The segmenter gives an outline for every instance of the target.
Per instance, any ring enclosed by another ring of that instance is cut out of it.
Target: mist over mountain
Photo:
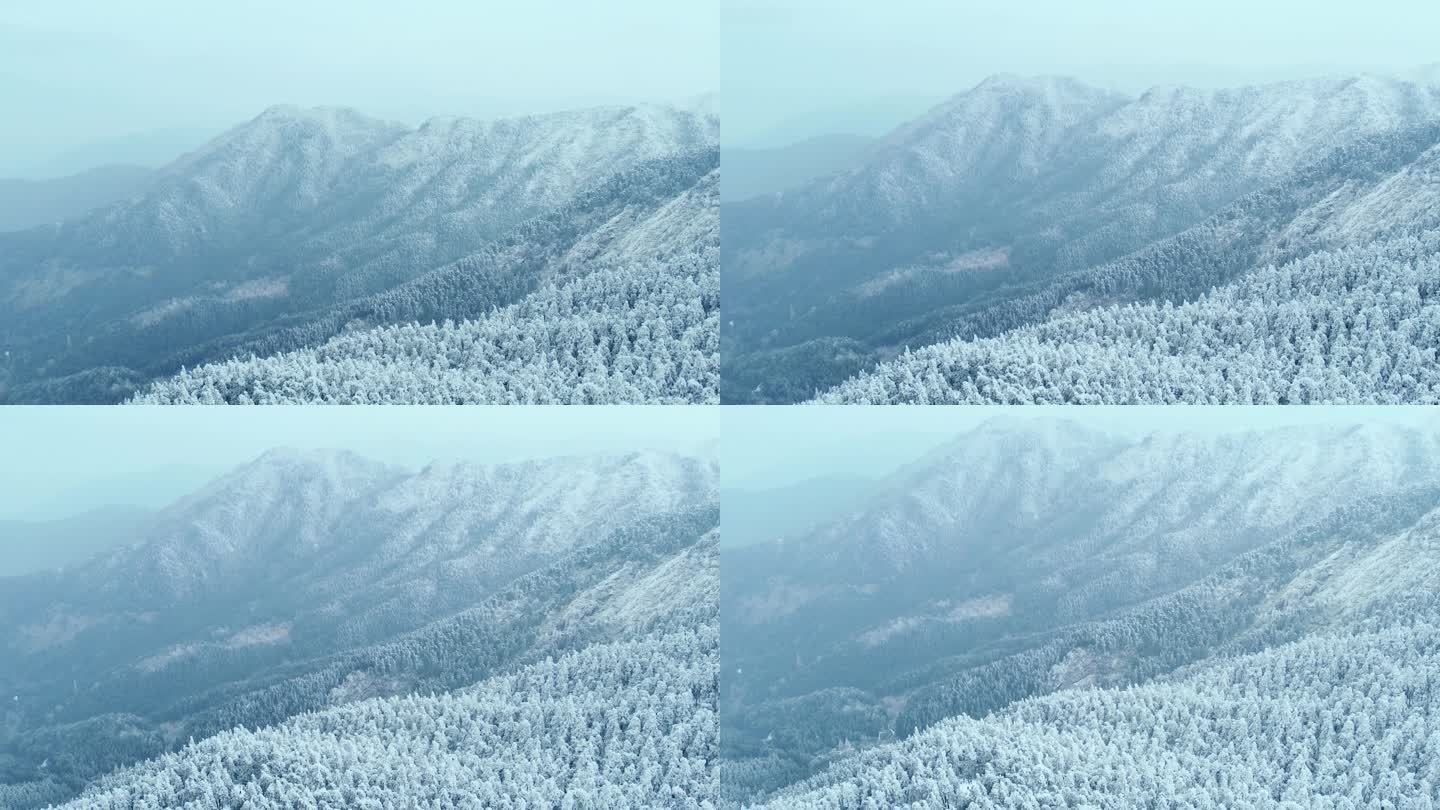
[[[699,333],[718,302],[699,302],[713,275],[719,238],[708,225],[703,182],[718,170],[716,117],[699,101],[692,107],[602,108],[506,120],[432,119],[414,129],[347,109],[274,107],[162,168],[139,197],[56,225],[0,236],[0,312],[5,319],[6,368],[0,374],[0,397],[13,402],[118,401],[189,366],[278,355],[321,345],[343,334],[450,319],[469,327],[504,310],[521,319],[541,317],[536,311],[514,312],[532,294],[590,279],[610,282],[610,301],[586,300],[589,322],[631,318],[636,293],[624,287],[638,278],[644,303],[665,308],[682,293],[697,311],[660,325],[679,365],[687,350],[706,353]],[[650,368],[665,396],[704,400],[716,381],[671,374]],[[507,381],[484,352],[458,362],[470,380]],[[573,346],[544,346],[563,375],[580,376],[586,366]],[[380,390],[374,399],[408,402],[423,399],[423,385]],[[640,387],[632,369],[622,368],[611,374]],[[349,389],[362,388],[365,373],[350,370]],[[331,392],[318,392],[306,401],[330,399]],[[408,363],[422,373],[424,358]]]
[[[11,179],[0,180],[0,231],[15,231],[58,222],[62,220],[83,215],[93,210],[140,193],[151,179],[153,174],[150,168],[128,165],[104,165],[61,178],[45,180]]]
[[[82,561],[94,554],[126,543],[149,516],[148,510],[133,506],[117,505],[93,508],[58,520],[0,520],[0,537],[4,538],[0,553],[0,576],[12,576],[31,573]]]
[[[277,450],[227,474],[147,519],[128,543],[57,571],[0,579],[0,642],[7,656],[0,687],[7,696],[0,736],[0,805],[35,808],[89,791],[75,806],[116,806],[153,792],[161,806],[180,807],[202,796],[281,807],[301,793],[318,802],[398,801],[421,790],[383,779],[333,795],[325,786],[363,774],[408,771],[417,780],[436,778],[423,741],[453,732],[443,783],[486,794],[498,788],[492,769],[531,770],[527,785],[556,801],[596,790],[702,800],[714,793],[715,698],[713,665],[718,558],[717,470],[713,460],[647,452],[478,466],[436,463],[416,474],[346,452]],[[582,746],[567,714],[542,721],[578,694],[580,683],[594,690],[587,712],[601,712],[600,722],[634,725],[631,736],[607,738],[599,751]],[[663,772],[641,789],[616,769],[615,757],[631,761],[668,733],[679,747],[651,759]],[[360,748],[326,753],[314,746],[314,729],[341,729]],[[394,740],[393,721],[419,735],[408,752],[360,743],[367,734]],[[549,736],[550,766],[531,758],[520,722]],[[471,717],[497,711],[496,720],[454,727],[456,715]],[[273,782],[251,778],[261,762],[278,777]],[[572,771],[564,780],[551,765],[563,760]],[[185,775],[206,762],[202,781]]]
[[[173,127],[101,138],[66,148],[43,159],[12,165],[6,172],[20,179],[35,181],[57,180],[83,175],[101,168],[122,166],[150,170],[157,169],[198,148],[217,134],[217,130],[192,127]]]
[[[527,224],[494,250],[467,257],[386,292],[335,308],[299,328],[256,346],[262,351],[336,334],[316,347],[206,364],[152,385],[134,399],[152,403],[271,403],[282,402],[459,404],[464,403],[586,404],[636,402],[681,404],[713,401],[718,385],[719,288],[718,152],[714,151],[648,163],[613,179],[555,214]],[[513,302],[463,321],[475,308],[496,300]]]
[[[1204,804],[1258,806],[1347,795],[1360,802],[1438,799],[1427,777],[1432,748],[1376,759],[1391,740],[1435,738],[1440,706],[1430,653],[1438,614],[1433,573],[1440,488],[1434,465],[1440,445],[1432,432],[1392,426],[1307,426],[1205,435],[1178,428],[1135,439],[1091,430],[1074,422],[986,423],[879,484],[865,502],[802,538],[726,549],[721,593],[724,786],[727,802],[783,807],[938,806],[971,800],[987,808],[1050,801],[1103,803],[1182,794]],[[1248,754],[1255,739],[1309,738],[1327,728],[1370,722],[1365,734],[1329,737],[1302,774],[1281,744]],[[1258,757],[1241,778],[1216,781],[1219,763]],[[1368,697],[1356,704],[1334,698],[1335,691]],[[1176,731],[1155,739],[1154,729],[1174,725]]]
[[[862,163],[783,194],[726,204],[724,399],[735,402],[796,401],[822,394],[827,401],[1107,402],[1424,401],[1423,390],[1400,390],[1388,380],[1333,371],[1343,387],[1296,392],[1299,399],[1172,385],[1147,364],[1132,372],[1119,364],[1123,352],[1183,357],[1199,377],[1223,377],[1228,366],[1200,347],[1141,334],[1117,357],[1105,359],[1112,335],[1071,334],[1068,345],[1087,367],[1072,371],[1062,358],[1028,356],[1028,330],[1109,307],[1123,321],[1130,306],[1203,305],[1201,296],[1243,294],[1271,319],[1284,317],[1277,299],[1227,285],[1324,251],[1387,250],[1393,240],[1426,240],[1435,223],[1429,149],[1439,143],[1440,90],[1432,83],[1375,77],[1297,81],[1216,91],[1162,86],[1133,97],[1064,78],[999,76],[987,80],[896,130],[869,149]],[[1299,378],[1266,353],[1309,355],[1305,339],[1266,325],[1251,342],[1228,341],[1235,354],[1287,387]],[[1426,336],[1396,331],[1379,321],[1409,317],[1382,309],[1364,318],[1375,327],[1360,340],[1394,342],[1424,352]],[[1325,261],[1351,272],[1370,272],[1380,286],[1416,287],[1401,267],[1376,270],[1364,259],[1344,253]],[[975,351],[994,351],[992,363],[1031,368],[1042,381],[970,361]],[[1365,306],[1328,287],[1314,296],[1348,310]],[[1325,345],[1315,362],[1344,369],[1351,357]],[[1282,281],[1300,288],[1331,284],[1333,272]],[[1058,389],[1049,378],[1068,374],[1098,390]],[[904,354],[945,343],[944,357],[913,360]],[[905,375],[923,377],[924,394],[900,389]],[[1186,310],[1175,325],[1206,324],[1207,315]],[[1422,309],[1430,306],[1428,288],[1419,288]]]
[[[836,474],[770,488],[751,487],[727,487],[722,489],[722,500],[725,505],[726,545],[747,545],[801,537],[862,500],[875,487],[875,481],[864,476]]]
[[[722,201],[727,202],[737,201],[788,190],[820,177],[840,172],[857,161],[874,139],[861,135],[835,134],[815,136],[781,147],[767,148],[723,147],[726,176],[722,189]]]

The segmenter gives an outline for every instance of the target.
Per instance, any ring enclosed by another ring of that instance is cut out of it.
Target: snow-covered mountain
[[[1329,494],[1342,486],[1355,497],[1389,492],[1440,475],[1428,466],[1440,453],[1440,443],[1428,432],[1387,428],[1294,429],[1209,436],[1182,433],[1156,434],[1137,444],[1086,427],[1083,423],[1056,420],[1036,425],[995,419],[954,440],[879,485],[880,492],[801,542],[789,542],[766,553],[780,560],[793,555],[804,569],[825,558],[840,570],[813,573],[818,578],[841,574],[877,581],[936,565],[966,565],[967,544],[990,546],[998,529],[1009,539],[1002,553],[1033,566],[1049,564],[1036,550],[1017,542],[1022,533],[1044,543],[1063,535],[1067,543],[1090,542],[1116,550],[1151,546],[1155,530],[1173,534],[1175,549],[1195,556],[1207,546],[1223,549],[1251,534],[1269,535],[1320,517]],[[748,555],[736,552],[737,566]],[[1056,564],[1079,564],[1072,558]]]
[[[273,728],[229,731],[108,777],[64,808],[131,808],[141,801],[160,808],[234,804],[257,808],[320,807],[504,807],[508,806],[713,808],[717,792],[716,761],[718,718],[714,705],[718,631],[713,625],[638,641],[601,644],[525,667],[459,692],[433,696],[374,699],[299,717]],[[253,779],[257,768],[267,776]]]
[[[988,337],[1046,316],[1035,300],[1131,253],[1144,252],[1269,189],[1273,210],[1235,222],[1241,241],[1274,239],[1330,219],[1325,203],[1355,204],[1349,185],[1365,185],[1390,205],[1363,208],[1368,224],[1419,231],[1432,207],[1421,182],[1381,183],[1385,174],[1427,175],[1422,166],[1407,170],[1397,157],[1419,162],[1420,153],[1400,143],[1440,122],[1440,86],[1376,77],[1299,81],[1230,90],[1157,88],[1131,99],[1065,79],[992,78],[891,134],[860,165],[792,192],[725,206],[727,303],[725,398],[737,401],[803,400],[904,350],[953,338]],[[1177,288],[1212,277],[1212,256],[1180,254],[1163,268]],[[1328,183],[1337,200],[1301,196],[1287,211],[1283,192],[1300,193]],[[1123,303],[1152,298],[1154,290],[1124,285],[1109,292]],[[1172,300],[1189,300],[1215,286],[1212,280]],[[1313,217],[1293,224],[1281,215],[1308,211]],[[1358,241],[1336,222],[1334,236]]]
[[[149,519],[132,544],[61,571],[0,581],[0,645],[8,652],[0,689],[16,698],[6,705],[0,744],[0,804],[23,807],[69,797],[105,773],[233,728],[280,724],[291,716],[366,699],[452,691],[595,644],[640,643],[713,624],[716,609],[718,506],[715,461],[653,453],[555,459],[499,465],[435,464],[415,474],[346,453],[275,451],[229,474]]]
[[[1277,267],[1271,265],[1175,307],[1168,302],[1118,305],[1077,312],[1060,311],[1043,321],[992,338],[951,340],[909,352],[841,383],[818,398],[825,403],[858,403],[1287,404],[1438,404],[1440,393],[1440,230],[1317,253]]]
[[[430,119],[414,129],[369,117],[351,109],[278,106],[231,130],[161,170],[162,180],[143,198],[62,227],[56,239],[70,238],[114,256],[130,252],[153,257],[159,250],[177,254],[210,250],[262,236],[299,239],[299,251],[329,254],[357,240],[409,237],[439,243],[448,235],[458,238],[491,238],[526,219],[556,209],[594,183],[647,160],[683,153],[713,144],[715,123],[695,113],[660,107],[602,108],[494,121],[454,118]]]
[[[414,129],[366,117],[352,110],[274,107],[161,170],[140,197],[52,227],[0,236],[0,313],[8,320],[4,346],[9,352],[0,395],[15,401],[114,401],[148,380],[196,363],[319,345],[346,326],[336,315],[475,258],[524,243],[534,251],[562,253],[585,236],[561,216],[593,214],[595,207],[608,202],[611,216],[582,220],[592,228],[611,223],[629,205],[634,220],[672,201],[696,181],[676,187],[671,163],[691,164],[717,149],[718,119],[706,111],[661,107],[604,108],[499,121],[436,118]],[[475,318],[510,304],[545,281],[524,261],[511,267],[491,266],[483,280],[504,279],[514,290],[497,289],[448,317]],[[694,229],[676,228],[630,237],[687,239]],[[654,253],[689,252],[691,245],[657,245]]]
[[[1060,277],[989,310],[950,322],[959,337],[912,352],[861,374],[824,394],[827,401],[965,401],[1306,403],[1323,401],[1424,403],[1434,401],[1435,260],[1440,229],[1440,124],[1398,130],[1335,150],[1283,182],[1242,198],[1191,229],[1116,261]]]
[[[1428,611],[1409,612],[1350,631],[1320,634],[1269,650],[1217,661],[1187,677],[1125,688],[1065,691],[1022,703],[984,719],[961,717],[946,721],[913,737],[840,759],[823,773],[755,806],[783,810],[818,808],[854,810],[872,806],[1006,808],[1021,806],[1144,806],[1160,795],[1197,806],[1244,808],[1334,806],[1429,806],[1440,800],[1440,703],[1435,666],[1440,647],[1433,604]]]
[[[726,550],[720,603],[726,634],[722,690],[728,797],[745,802],[845,758],[846,748],[907,736],[954,716],[984,717],[1020,701],[1066,689],[1125,686],[1164,677],[1225,655],[1247,654],[1314,635],[1354,633],[1366,620],[1420,610],[1433,622],[1435,537],[1440,496],[1440,443],[1433,431],[1379,426],[1316,426],[1229,433],[1158,432],[1142,440],[1125,439],[1057,420],[1038,426],[994,423],[976,429],[897,474],[857,509],[802,540]]]
[[[207,364],[150,385],[135,401],[150,403],[288,402],[373,403],[699,403],[716,401],[719,387],[719,288],[718,153],[712,150],[696,159],[642,166],[638,173],[679,168],[655,198],[636,202],[628,173],[615,186],[619,194],[600,193],[538,224],[538,240],[528,233],[495,252],[468,257],[389,292],[330,312],[324,320],[337,332],[342,324],[429,318],[440,322],[349,330],[313,348]],[[496,288],[516,302],[471,318],[489,300],[496,300]],[[572,224],[555,240],[553,223]]]

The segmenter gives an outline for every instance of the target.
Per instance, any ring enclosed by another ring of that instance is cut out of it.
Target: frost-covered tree
[[[823,394],[818,400],[827,403],[1177,404],[1434,403],[1440,399],[1440,230],[1396,238],[1371,245],[1319,252],[1279,267],[1266,267],[1185,304],[1125,304],[1064,315],[993,338],[953,341],[910,351]]]
[[[277,726],[289,718],[372,699],[446,695],[543,661],[599,645],[664,643],[716,624],[718,579],[718,509],[713,461],[652,453],[532,461],[490,466],[435,464],[416,474],[345,453],[277,450],[235,471],[157,515],[135,543],[62,570],[10,578],[0,590],[0,644],[12,650],[0,675],[8,700],[0,708],[0,800],[18,810],[67,799],[104,775],[231,730]],[[24,641],[53,614],[95,617],[41,646]],[[681,723],[680,708],[653,711],[656,724]],[[653,756],[683,758],[677,750],[658,749]],[[264,787],[242,778],[237,791]]]
[[[961,718],[945,721],[901,743],[885,745],[837,762],[822,774],[786,790],[761,806],[778,810],[869,808],[1145,807],[1166,800],[1193,807],[1261,808],[1360,807],[1435,807],[1440,801],[1440,629],[1434,613],[1386,619],[1348,633],[1324,634],[1263,652],[1206,664],[1190,675],[1121,689],[1078,689],[1026,701],[983,719]]]
[[[336,337],[314,349],[302,349],[270,357],[227,361],[190,369],[156,383],[133,401],[141,403],[204,404],[338,403],[503,404],[705,403],[718,401],[719,280],[713,250],[681,262],[642,264],[594,271],[576,280],[544,286],[521,301],[474,320],[384,327]]]
[[[594,645],[449,694],[372,700],[294,719],[273,728],[229,731],[106,778],[64,808],[92,810],[247,807],[260,808],[516,808],[713,807],[716,796],[717,695],[717,629],[713,624],[629,642]]]
[[[266,357],[319,346],[335,336],[380,326],[473,320],[600,269],[659,263],[694,280],[694,256],[718,244],[718,153],[715,117],[701,111],[664,108],[611,108],[496,122],[434,120],[412,132],[347,111],[271,110],[169,168],[149,194],[54,229],[0,237],[4,364],[0,366],[0,402],[115,402],[186,367],[251,356]],[[46,269],[59,263],[78,284],[54,288]],[[58,289],[56,295],[25,290]]]
[[[1294,688],[1242,673],[1224,683],[1233,698],[1218,717],[1166,705],[1167,687],[1255,654],[1305,650],[1280,669],[1378,634],[1434,633],[1439,620],[1440,444],[1432,430],[1342,425],[1199,435],[1178,428],[1131,439],[1064,420],[1041,426],[999,419],[958,437],[879,485],[864,503],[802,537],[728,550],[721,599],[727,637],[722,664],[722,795],[734,805],[768,801],[787,786],[818,787],[811,806],[1010,806],[1148,806],[1144,797],[1189,797],[1194,807],[1232,806],[1230,794],[1211,792],[1211,776],[1249,765],[1259,770],[1247,790],[1271,778],[1278,764],[1297,766],[1283,796],[1256,792],[1258,806],[1326,806],[1372,774],[1391,793],[1356,793],[1357,806],[1405,806],[1427,796],[1410,759],[1390,772],[1360,740],[1360,728],[1398,727],[1396,739],[1432,733],[1403,726],[1440,706],[1423,673],[1435,651],[1424,645],[1404,673],[1339,665]],[[1348,701],[1329,706],[1334,733],[1355,735],[1330,766],[1348,768],[1346,791],[1330,793],[1313,761],[1304,759],[1307,709],[1286,700],[1309,689],[1318,704],[1354,690],[1369,695],[1373,682],[1393,675],[1399,684],[1388,714]],[[1016,746],[1012,759],[981,750],[975,763],[909,741],[958,727],[986,730]],[[1000,722],[1029,706],[1050,736],[1077,739],[1077,761],[1027,749],[1026,737]],[[1108,758],[1104,746],[1133,732],[1147,747],[1143,764]],[[1246,749],[1277,723],[1294,723],[1264,757]],[[1232,757],[1205,748],[1217,734],[1245,753]],[[1059,710],[1086,700],[1096,717],[1076,718]],[[1129,696],[1151,686],[1145,707],[1129,706]],[[1125,783],[1128,772],[1146,776],[1145,784]],[[1080,783],[1046,792],[1072,775]]]

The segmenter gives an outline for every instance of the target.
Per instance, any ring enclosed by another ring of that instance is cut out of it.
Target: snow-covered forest
[[[1129,435],[1053,417],[983,423],[874,486],[871,498],[800,538],[725,549],[722,580],[721,787],[725,805],[787,808],[1146,807],[1163,797],[1194,807],[1431,807],[1440,802],[1440,672],[1434,665],[1440,650],[1440,437],[1430,428],[1336,423],[1202,432],[1179,426]]]
[[[1180,404],[1440,403],[1440,230],[1367,245],[1317,252],[1279,267],[1269,266],[1177,306],[1170,303],[1119,304],[1062,315],[988,339],[952,341],[919,349],[836,386],[818,399],[823,403]]]
[[[13,653],[0,673],[0,689],[10,698],[0,710],[0,806],[21,810],[70,801],[67,807],[229,808],[713,806],[717,793],[718,500],[715,460],[650,452],[494,464],[434,464],[417,473],[344,452],[279,450],[233,471],[129,529],[132,540],[74,565],[0,580],[0,643]]]
[[[0,403],[191,402],[708,402],[718,399],[718,119],[706,103],[685,106],[610,107],[495,121],[437,118],[412,129],[345,109],[273,107],[155,173],[138,195],[50,226],[0,234]]]
[[[715,709],[717,628],[713,625],[627,642],[597,644],[452,693],[374,699],[299,717],[269,729],[228,731],[109,777],[64,807],[125,810],[139,806],[203,808],[370,808],[699,807],[713,806],[717,788],[714,764],[719,725]]]
[[[1157,87],[1134,98],[1067,79],[996,76],[956,96],[878,142],[859,164],[786,192],[724,205],[726,248],[721,261],[727,304],[722,361],[722,399],[727,402],[925,403],[1432,402],[1434,233],[1440,226],[1440,84],[1374,76],[1297,81],[1221,90]]]
[[[381,327],[336,337],[313,349],[300,349],[268,357],[224,361],[186,370],[150,386],[132,402],[174,404],[370,403],[463,404],[508,404],[709,403],[717,399],[719,294],[714,249],[685,261],[602,269],[558,287],[552,282],[518,302],[474,320]]]
[[[901,743],[888,744],[843,761],[762,806],[777,809],[894,808],[1143,807],[1162,797],[1185,806],[1241,808],[1378,807],[1433,808],[1440,799],[1440,678],[1434,670],[1440,647],[1437,604],[1412,615],[1388,618],[1352,632],[1327,633],[1257,653],[1217,661],[1187,676],[1118,689],[1072,690],[1030,700],[980,720],[964,717],[942,722]]]

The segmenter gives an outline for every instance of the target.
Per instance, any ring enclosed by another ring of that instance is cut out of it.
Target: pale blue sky
[[[1138,90],[1160,83],[1239,84],[1331,72],[1406,71],[1440,59],[1433,40],[1440,27],[1440,5],[1430,0],[1345,0],[1337,2],[1306,0],[1024,0],[724,0],[721,25],[722,103],[726,141],[738,144],[792,138],[804,131],[807,117],[818,127],[883,130],[893,121],[970,87],[994,72],[1073,75],[1102,84]]]
[[[248,0],[242,3],[192,2],[188,0],[6,0],[0,4],[0,107],[7,125],[0,131],[0,171],[93,141],[143,131],[182,127],[219,128],[237,124],[275,103],[349,105],[375,115],[415,121],[437,113],[494,117],[602,104],[677,100],[719,88],[718,0],[486,0],[302,0]]]
[[[928,451],[991,420],[1022,421],[1067,420],[1121,435],[1140,436],[1159,431],[1213,432],[1272,428],[1286,425],[1392,423],[1440,429],[1440,409],[1426,406],[1361,406],[1329,407],[1307,406],[1024,406],[812,406],[794,407],[756,406],[722,408],[721,478],[726,488],[767,489],[832,475],[879,478],[924,455]]]
[[[394,407],[9,407],[0,408],[0,448],[4,448],[4,463],[0,465],[0,519],[49,519],[103,505],[163,506],[209,480],[276,447],[349,450],[376,459],[416,468],[435,460],[466,460],[484,463],[591,453],[622,453],[642,449],[694,453],[713,445],[720,421],[714,409],[679,406],[580,407],[466,407],[460,408]]]

